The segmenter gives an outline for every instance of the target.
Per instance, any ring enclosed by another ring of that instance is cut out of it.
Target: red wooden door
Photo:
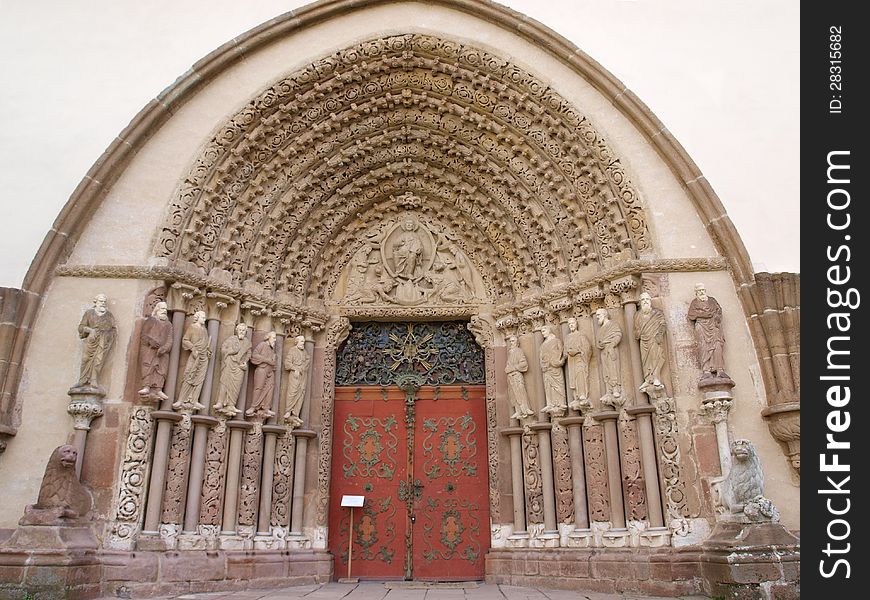
[[[487,464],[485,386],[441,386],[420,388],[416,395],[416,408],[413,463],[415,480],[422,482],[422,494],[414,506],[412,532],[413,579],[447,581],[484,579],[484,556],[489,547],[488,471]]]
[[[341,495],[349,494],[366,496],[364,509],[354,509],[352,576],[371,579],[472,580],[484,577],[484,556],[489,547],[489,530],[485,390],[484,385],[419,387],[409,405],[405,393],[397,387],[364,386],[335,388],[334,439],[330,509],[329,546],[335,556],[335,578],[346,576],[350,509],[340,507]]]
[[[366,387],[358,388],[336,388],[333,422],[334,440],[329,516],[329,547],[334,555],[335,578],[347,576],[348,539],[350,523],[349,509],[340,506],[342,495],[365,495],[365,507],[354,509],[352,569],[352,576],[380,579],[401,579],[405,576],[407,516],[405,503],[399,500],[399,486],[406,478],[408,453],[405,420],[405,395],[397,388]]]

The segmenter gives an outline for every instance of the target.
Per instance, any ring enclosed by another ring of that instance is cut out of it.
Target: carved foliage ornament
[[[422,200],[408,200],[402,208],[445,216],[454,231],[462,232],[457,244],[498,293],[507,295],[597,266],[650,250],[650,240],[639,198],[618,160],[588,120],[554,90],[515,65],[469,45],[413,33],[368,41],[327,56],[273,84],[221,127],[196,160],[172,203],[154,252],[210,270],[224,270],[235,285],[254,281],[270,293],[287,292],[303,297],[312,291],[325,300],[334,285],[331,275],[350,263],[359,235],[353,224],[371,212],[377,204],[410,192]],[[398,248],[380,259],[388,275],[406,283],[392,298],[413,299],[415,288],[409,283],[429,266]]]

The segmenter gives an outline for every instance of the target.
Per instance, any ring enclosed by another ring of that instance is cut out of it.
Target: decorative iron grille
[[[352,331],[337,355],[336,386],[362,385],[395,385],[400,378],[414,375],[423,380],[422,385],[485,384],[484,354],[463,322],[444,322],[398,323],[367,322],[354,323]]]

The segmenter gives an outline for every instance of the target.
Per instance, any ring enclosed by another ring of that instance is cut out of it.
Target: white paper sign
[[[364,504],[364,496],[346,495],[342,495],[341,506],[344,507],[362,507]]]

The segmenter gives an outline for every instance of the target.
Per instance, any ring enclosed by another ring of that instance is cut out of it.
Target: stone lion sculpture
[[[77,449],[71,445],[61,445],[53,451],[46,467],[36,504],[28,505],[19,525],[62,525],[76,523],[90,518],[92,499],[88,490],[81,484],[76,473]]]
[[[720,484],[720,500],[723,507],[732,515],[740,520],[752,522],[779,521],[779,513],[772,501],[763,496],[764,486],[764,478],[761,464],[754,446],[749,440],[739,439],[732,442],[731,447],[732,466],[728,474]]]

